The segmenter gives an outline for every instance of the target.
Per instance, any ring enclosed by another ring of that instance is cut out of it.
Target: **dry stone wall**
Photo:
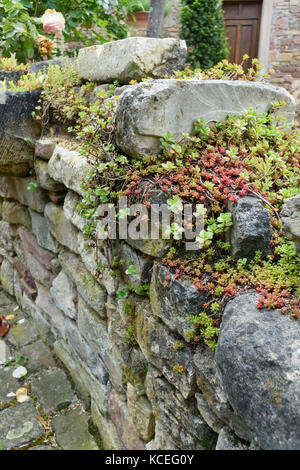
[[[53,139],[35,138],[36,128],[30,117],[37,100],[34,92],[15,94],[15,117],[6,100],[12,99],[10,94],[1,97],[0,117],[3,123],[0,138],[0,279],[2,286],[33,319],[40,337],[50,346],[69,372],[81,396],[91,408],[93,421],[98,428],[105,449],[153,450],[190,449],[300,449],[299,332],[291,319],[270,311],[256,309],[256,292],[238,297],[227,305],[216,353],[204,346],[192,347],[186,340],[186,332],[193,328],[188,323],[188,315],[200,313],[205,297],[188,280],[177,280],[167,288],[164,283],[167,268],[161,264],[161,258],[167,247],[162,241],[115,241],[115,249],[125,261],[123,277],[114,277],[110,269],[105,269],[101,280],[93,278],[98,264],[109,267],[108,253],[102,244],[96,249],[86,245],[82,231],[85,223],[76,209],[83,195],[80,183],[90,169],[89,163],[76,151],[65,148],[64,143]],[[238,204],[234,209],[234,224],[231,234],[233,256],[252,255],[258,244],[263,251],[268,252],[270,236],[270,221],[259,200],[248,198],[247,204]],[[281,94],[288,98],[286,120],[291,121],[295,103],[283,90],[252,84],[247,100],[247,84],[222,91],[224,102],[233,93],[237,102],[260,106],[266,111],[271,108],[272,100]],[[122,121],[131,113],[131,107],[147,89],[147,85],[136,85],[121,94],[119,105],[119,140],[131,138]],[[126,299],[121,299],[115,294],[127,283],[133,281],[125,271],[130,259],[138,269],[134,281],[139,284],[150,283],[150,297],[134,294],[129,312]],[[193,91],[200,101],[208,85],[210,96],[219,96],[223,83],[204,84]],[[168,81],[157,80],[148,84],[153,101],[163,87],[173,87]],[[22,147],[17,152],[13,144],[19,140],[19,124],[23,128]],[[171,112],[164,102],[157,101],[158,112]],[[8,133],[12,143],[11,153],[5,146]],[[176,364],[185,364],[185,372],[176,372]],[[227,112],[227,107],[220,101],[221,115]],[[31,155],[27,148],[27,137],[32,141]],[[36,176],[29,176],[29,167],[34,167]],[[30,190],[32,182],[39,183],[35,191]],[[129,330],[135,341],[128,341]],[[176,96],[181,107],[180,90]],[[192,117],[187,113],[188,127]],[[199,117],[204,110],[199,105]],[[219,119],[219,113],[209,119]],[[138,115],[138,122],[142,124],[142,116]],[[185,93],[181,83],[177,86]],[[182,347],[175,347],[180,340]]]

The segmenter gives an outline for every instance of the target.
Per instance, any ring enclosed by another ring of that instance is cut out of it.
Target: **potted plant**
[[[150,10],[151,2],[150,0],[132,0],[127,7],[128,11],[128,21],[137,25],[146,26],[148,22],[149,14]],[[169,2],[167,2],[165,8],[165,16],[169,15],[171,8],[171,6]]]

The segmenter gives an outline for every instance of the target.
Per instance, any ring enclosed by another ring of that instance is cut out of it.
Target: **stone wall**
[[[298,0],[275,0],[273,7],[272,24],[270,50],[270,65],[275,69],[275,73],[272,77],[272,83],[285,87],[295,98],[298,104],[297,111],[297,118],[300,119],[300,5]]]
[[[205,298],[188,280],[175,280],[169,287],[165,286],[166,269],[160,262],[166,247],[163,242],[116,241],[114,248],[124,262],[122,277],[114,277],[110,267],[109,252],[101,242],[97,249],[85,242],[82,231],[85,224],[76,209],[83,195],[80,183],[91,166],[61,135],[46,139],[37,138],[31,113],[36,103],[35,93],[14,93],[16,121],[4,119],[12,110],[6,105],[11,98],[10,93],[1,95],[0,115],[7,124],[0,135],[0,279],[2,286],[34,320],[38,334],[50,346],[69,372],[81,396],[91,408],[93,420],[99,431],[105,449],[153,450],[194,449],[299,449],[299,345],[299,324],[275,311],[257,310],[257,295],[254,291],[240,296],[227,304],[216,353],[202,344],[196,347],[186,342],[186,332],[192,328],[187,319],[188,315],[200,313]],[[245,198],[232,210],[234,224],[231,235],[235,258],[251,255],[259,247],[267,252],[271,231],[268,213],[257,199]],[[286,119],[291,120],[295,106],[284,90],[251,84],[251,92],[238,84],[232,92],[237,98],[235,112],[241,112],[251,104],[268,111],[275,96],[287,97]],[[119,121],[124,119],[122,106],[136,108],[147,85],[151,95],[162,93],[160,101],[162,115],[172,93],[165,93],[159,79],[150,83],[134,85],[122,92],[119,102]],[[181,81],[177,97],[179,108],[188,96],[207,99],[209,92],[191,81]],[[116,294],[126,283],[141,284],[150,283],[150,297],[136,294],[122,300]],[[22,126],[24,133],[20,138],[18,131],[18,110],[25,102],[27,111]],[[131,146],[136,148],[134,129],[140,137],[139,122],[131,122],[133,131],[126,135],[126,142],[132,139]],[[229,103],[218,101],[209,108],[225,114]],[[219,118],[199,105],[207,122]],[[133,260],[138,274],[134,278],[125,272]],[[102,267],[102,277],[94,278],[99,262]],[[220,83],[215,82],[213,95],[219,96]],[[195,118],[185,109],[188,124]],[[186,95],[184,85],[196,87]],[[10,140],[9,153],[4,145],[9,134]],[[118,131],[120,140],[126,126],[120,126]],[[178,363],[185,367],[181,373],[175,370]],[[29,175],[32,166],[35,170],[35,177]],[[78,59],[84,61],[84,50]],[[138,121],[142,118],[132,113]]]

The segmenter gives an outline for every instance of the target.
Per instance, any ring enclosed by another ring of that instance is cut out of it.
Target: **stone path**
[[[95,429],[91,424],[89,412],[85,410],[82,403],[78,398],[71,382],[66,373],[57,362],[51,350],[38,338],[32,322],[9,296],[0,289],[0,316],[9,317],[10,329],[4,338],[0,338],[0,450],[18,449],[23,450],[96,450],[101,449],[101,442]],[[26,375],[20,378],[13,377],[18,371],[22,371],[21,367],[25,368]]]

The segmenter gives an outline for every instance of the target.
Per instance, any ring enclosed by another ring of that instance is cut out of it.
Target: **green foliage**
[[[85,194],[79,208],[82,216],[88,220],[85,233],[90,242],[96,245],[97,209],[102,200],[115,204],[118,196],[127,195],[129,204],[142,200],[145,206],[149,208],[151,193],[154,189],[163,192],[173,215],[185,204],[200,204],[200,215],[205,216],[203,231],[199,234],[205,244],[200,253],[183,254],[182,243],[177,237],[180,227],[173,223],[170,229],[175,242],[163,262],[169,271],[164,284],[167,289],[174,279],[189,279],[207,298],[200,315],[190,318],[197,330],[189,332],[186,339],[192,346],[202,341],[211,348],[215,348],[222,314],[227,301],[242,291],[256,289],[260,296],[257,308],[279,308],[281,312],[299,319],[300,270],[293,244],[283,237],[278,213],[281,209],[285,197],[299,193],[300,181],[300,134],[297,126],[291,129],[283,123],[280,117],[280,107],[285,103],[274,103],[275,115],[263,113],[259,115],[251,109],[239,116],[231,115],[225,121],[206,126],[202,119],[197,121],[193,135],[185,135],[177,142],[169,132],[162,140],[160,157],[146,157],[142,160],[124,157],[114,146],[115,116],[116,99],[101,91],[95,104],[89,105],[87,98],[96,85],[92,84],[81,85],[75,73],[54,73],[53,78],[46,82],[43,94],[44,106],[49,107],[61,119],[72,123],[70,130],[82,143],[81,152],[94,167],[82,185]],[[227,206],[229,201],[233,204],[246,195],[259,198],[270,213],[273,232],[270,256],[266,257],[258,251],[253,260],[243,259],[235,261],[228,255],[230,245],[226,235],[233,222]],[[132,286],[127,285],[116,293],[119,299],[128,299],[132,293],[140,295],[148,293],[149,285]],[[112,257],[112,268],[122,274],[122,262]],[[127,260],[128,274],[135,274],[135,267]],[[133,333],[131,326],[127,332],[129,343]],[[120,210],[119,217],[128,216]],[[181,373],[185,370],[180,366],[177,373]],[[101,280],[101,268],[97,274]]]
[[[4,56],[8,57],[13,53],[15,53],[17,58],[25,62],[28,59],[32,59],[34,56],[34,49],[39,31],[41,28],[40,20],[32,16],[32,11],[31,7],[33,2],[22,0],[24,1],[10,0],[0,0],[0,43],[1,51]]]
[[[222,4],[219,0],[182,0],[181,15],[181,38],[186,40],[188,48],[188,55],[187,59],[194,67],[207,69],[213,66],[219,61],[228,57],[229,50],[225,32]]]
[[[262,75],[261,71],[264,67],[259,63],[258,59],[252,59],[252,66],[247,69],[244,68],[245,62],[249,59],[249,55],[244,55],[241,64],[234,64],[230,63],[225,59],[219,62],[212,67],[205,70],[200,68],[192,69],[188,67],[180,71],[176,71],[173,78],[184,79],[213,80],[228,80],[233,81],[237,80],[250,81],[261,81],[269,79],[274,70],[272,69]],[[199,131],[203,128],[203,122],[200,118],[199,122],[200,126]],[[198,130],[196,125],[196,131]]]
[[[20,71],[24,72],[28,70],[28,65],[18,63],[17,58],[16,60],[15,55],[13,55],[9,57],[4,57],[0,58],[0,70],[7,71]]]
[[[2,54],[6,57],[15,52],[17,59],[24,61],[38,57],[36,46],[38,34],[43,34],[53,39],[53,35],[46,35],[42,28],[41,17],[46,9],[54,9],[62,13],[67,21],[63,33],[65,42],[72,42],[77,48],[86,45],[100,44],[109,40],[127,38],[128,30],[125,22],[126,14],[126,0],[71,0],[67,1],[63,0],[0,0],[0,6],[0,45]]]
[[[9,90],[11,91],[20,92],[33,91],[31,90],[43,89],[44,85],[45,77],[41,71],[39,71],[38,74],[33,73],[29,73],[20,77],[16,85],[14,82],[9,82],[7,85],[5,80],[4,84],[4,88]]]

